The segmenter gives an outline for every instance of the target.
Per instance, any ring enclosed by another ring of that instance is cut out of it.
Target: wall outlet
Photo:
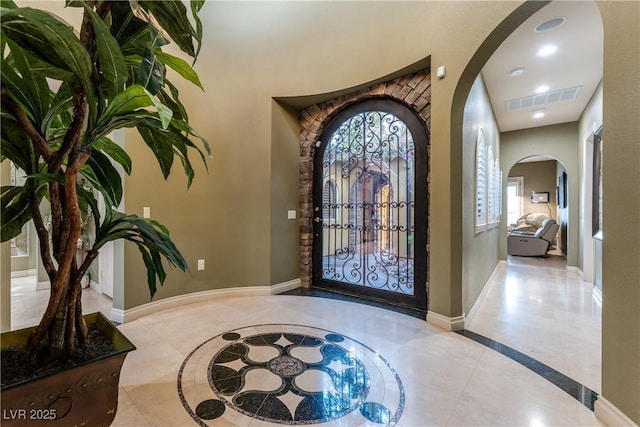
[[[150,207],[143,207],[143,218],[151,218]]]
[[[296,210],[288,210],[287,217],[289,219],[296,219]]]
[[[197,270],[205,270],[205,260],[203,259],[199,259],[197,262]]]

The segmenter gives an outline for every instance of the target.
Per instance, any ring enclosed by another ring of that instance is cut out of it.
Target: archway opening
[[[544,237],[549,241],[548,248],[542,253],[542,248],[534,254],[525,251],[526,256],[552,256],[562,258],[562,264],[566,265],[568,223],[568,179],[566,167],[555,158],[545,155],[537,155],[523,158],[511,166],[507,175],[506,190],[507,239],[516,240],[514,236],[535,236],[544,225],[551,228],[552,222],[558,225],[555,235],[551,229]],[[516,250],[507,251],[509,256],[523,256],[521,245],[517,245]]]
[[[361,278],[368,300],[425,319],[429,284],[428,266],[429,262],[429,143],[431,74],[428,68],[302,109],[300,177],[300,275],[302,287],[306,289],[344,281],[345,276],[354,280]],[[335,286],[330,291],[362,297],[362,292]],[[355,262],[358,268],[341,271]],[[411,134],[400,135],[405,127]],[[344,123],[349,124],[341,134]]]

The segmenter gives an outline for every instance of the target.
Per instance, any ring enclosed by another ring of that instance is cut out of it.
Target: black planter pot
[[[111,341],[116,349],[114,353],[53,374],[9,386],[1,390],[1,404],[0,425],[5,426],[46,426],[50,427],[91,426],[109,426],[115,417],[118,401],[119,378],[122,365],[128,352],[135,350],[135,346],[101,313],[84,315],[87,324],[95,323],[101,333]],[[24,343],[33,327],[1,334],[1,348]]]

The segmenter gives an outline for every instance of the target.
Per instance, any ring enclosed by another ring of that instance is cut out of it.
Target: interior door
[[[314,176],[314,286],[344,292],[391,303],[426,309],[427,173],[427,129],[421,119],[406,107],[392,100],[368,100],[345,108],[327,125],[315,153]]]

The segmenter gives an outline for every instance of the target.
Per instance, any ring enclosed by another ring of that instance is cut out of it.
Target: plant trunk
[[[52,227],[52,236],[59,236],[58,245],[58,268],[51,283],[51,292],[49,303],[41,321],[27,341],[27,357],[35,359],[43,346],[44,340],[48,340],[48,357],[71,358],[77,341],[81,343],[86,342],[86,326],[79,324],[78,318],[82,317],[78,311],[81,307],[81,277],[85,270],[78,269],[75,256],[77,243],[82,231],[82,219],[78,201],[76,184],[79,172],[91,155],[87,152],[76,148],[71,150],[64,174],[65,185],[62,199],[58,197],[62,214],[60,218],[53,218]],[[81,102],[76,109],[76,119],[83,123],[86,116],[86,106]],[[79,141],[73,145],[79,146],[80,134],[79,129],[77,135],[67,135]],[[69,132],[83,127],[71,127]],[[85,335],[77,337],[78,332]]]

